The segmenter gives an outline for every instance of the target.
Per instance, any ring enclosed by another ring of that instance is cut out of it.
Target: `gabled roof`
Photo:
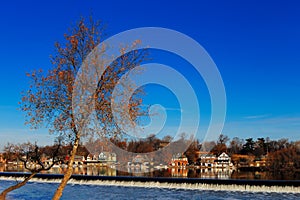
[[[222,153],[217,157],[229,157],[229,155],[224,152]]]

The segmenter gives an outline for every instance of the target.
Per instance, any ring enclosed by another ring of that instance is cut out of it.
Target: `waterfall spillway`
[[[248,192],[264,192],[271,193],[269,192],[280,193],[300,193],[300,181],[277,181],[255,180],[229,180],[207,179],[179,178],[159,178],[137,177],[127,177],[89,176],[75,175],[70,179],[69,184],[91,185],[108,186],[136,187],[145,188],[161,188],[172,189],[195,190],[229,191]],[[31,180],[31,182],[54,183],[59,183],[61,178],[64,175],[39,174]],[[6,174],[0,173],[0,180],[22,180],[26,174],[17,173],[13,174],[7,173]]]

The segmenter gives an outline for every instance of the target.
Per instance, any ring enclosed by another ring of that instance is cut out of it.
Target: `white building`
[[[200,156],[200,159],[201,167],[211,168],[215,167],[215,160],[218,158],[214,155],[212,154],[204,154]]]
[[[218,156],[217,159],[216,161],[215,159],[215,167],[220,168],[232,168],[233,166],[233,162],[232,164],[231,159],[229,155],[228,155],[224,152]]]

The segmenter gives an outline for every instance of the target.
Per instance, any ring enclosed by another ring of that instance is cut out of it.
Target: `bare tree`
[[[81,17],[78,23],[65,34],[65,43],[55,43],[56,53],[52,58],[52,67],[46,74],[41,70],[35,71],[27,76],[31,77],[32,83],[29,90],[23,94],[21,105],[22,109],[27,115],[27,123],[34,128],[38,128],[42,125],[47,125],[52,133],[55,133],[72,142],[72,149],[66,173],[55,193],[53,199],[59,199],[65,187],[73,172],[73,163],[81,137],[90,134],[99,133],[99,129],[93,130],[93,126],[84,126],[90,121],[85,113],[85,109],[94,109],[97,117],[98,122],[102,125],[101,134],[110,136],[121,133],[113,117],[111,104],[113,91],[118,81],[124,74],[138,65],[143,61],[146,55],[145,51],[141,50],[128,51],[129,53],[123,49],[134,49],[139,44],[138,40],[129,46],[121,47],[120,50],[121,56],[117,58],[106,66],[102,66],[106,63],[96,58],[88,61],[96,67],[106,69],[98,82],[96,91],[89,91],[87,87],[81,88],[85,98],[90,100],[84,106],[84,108],[73,108],[73,94],[74,88],[77,88],[76,81],[77,74],[82,64],[89,64],[84,62],[90,52],[94,50],[101,41],[104,31],[104,27],[99,21],[95,21],[90,17],[88,21]],[[131,98],[129,103],[130,119],[135,120],[142,113],[140,107],[142,102],[141,91],[137,90]],[[106,47],[98,49],[97,56],[105,55]],[[90,73],[82,78],[87,82],[93,75],[97,76],[99,75]],[[128,92],[133,88],[131,83],[125,86]],[[76,100],[80,101],[83,96],[79,96]],[[80,112],[74,113],[76,109]],[[82,127],[86,127],[84,132]]]
[[[169,135],[167,135],[163,137],[162,140],[162,141],[170,143],[172,141],[173,137]]]
[[[230,141],[230,145],[229,147],[230,151],[229,151],[231,155],[234,154],[236,154],[240,152],[243,146],[243,139],[237,138],[239,137],[235,137]]]
[[[223,152],[227,152],[227,148],[226,144],[229,140],[229,137],[225,135],[221,134],[220,133],[219,139],[218,137],[217,143],[213,149],[212,148],[211,152],[217,155],[219,155]]]
[[[59,157],[59,155],[61,144],[60,142],[55,145],[55,148],[53,152],[51,152],[51,156],[50,160],[52,160],[51,164],[47,165],[45,164],[47,163],[42,162],[42,153],[37,145],[29,142],[18,145],[13,145],[11,144],[4,149],[6,150],[10,150],[9,154],[14,154],[18,159],[18,160],[22,162],[25,168],[26,169],[30,171],[30,174],[22,181],[14,185],[9,187],[3,191],[0,195],[0,200],[5,200],[8,193],[14,190],[18,189],[23,186],[38,173],[42,171],[46,171],[51,169],[54,165],[61,161]]]
[[[229,137],[225,135],[221,134],[220,135],[217,141],[217,144],[224,144],[227,145],[225,144],[229,141]]]

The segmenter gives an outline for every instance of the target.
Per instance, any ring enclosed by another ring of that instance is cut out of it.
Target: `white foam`
[[[146,188],[158,188],[173,189],[196,190],[222,191],[246,192],[252,192],[275,193],[300,193],[300,187],[288,186],[263,186],[243,185],[239,185],[231,184],[233,185],[217,184],[195,183],[170,183],[150,182],[128,181],[103,180],[78,180],[72,179],[67,183],[70,184],[88,185],[111,186],[133,187]],[[29,182],[50,183],[60,183],[61,179],[50,179],[32,178]],[[0,180],[21,181],[24,179],[19,177],[18,178],[14,177],[0,177]]]

